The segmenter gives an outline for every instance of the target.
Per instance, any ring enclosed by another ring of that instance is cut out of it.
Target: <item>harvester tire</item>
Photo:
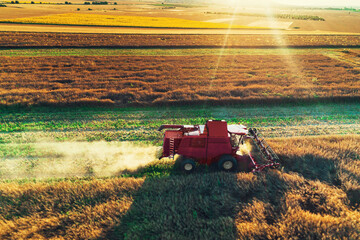
[[[238,166],[237,167],[237,162],[235,158],[229,155],[225,155],[221,157],[218,163],[218,168],[222,171],[231,172],[236,170]]]
[[[180,168],[181,170],[182,171],[186,173],[190,173],[194,171],[196,166],[195,161],[189,158],[185,159],[181,162]]]

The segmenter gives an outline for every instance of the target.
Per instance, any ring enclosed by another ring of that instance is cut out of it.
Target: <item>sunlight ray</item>
[[[287,68],[290,73],[289,81],[295,81],[295,84],[305,88],[309,91],[311,91],[310,95],[313,95],[312,89],[312,85],[306,80],[306,76],[304,74],[301,70],[301,63],[297,59],[296,55],[295,55],[290,51],[289,46],[286,40],[286,37],[284,37],[282,31],[277,28],[277,24],[275,16],[274,9],[269,3],[266,8],[266,12],[268,27],[270,27],[272,36],[280,50],[280,54],[284,60],[288,67]]]
[[[239,8],[239,4],[234,4],[235,6],[233,9],[231,17],[230,16],[231,20],[229,23],[229,25],[225,34],[224,40],[223,41],[222,46],[220,49],[218,57],[214,70],[212,74],[211,79],[209,79],[209,89],[212,89],[213,85],[213,80],[217,78],[218,71],[220,64],[223,59],[224,54],[227,47],[228,40],[229,36],[231,33],[231,29],[233,25],[236,18],[236,13],[237,13]],[[204,104],[203,108],[206,108],[207,103],[205,101]]]

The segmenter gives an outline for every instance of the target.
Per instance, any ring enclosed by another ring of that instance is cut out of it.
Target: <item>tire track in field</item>
[[[325,51],[324,55],[337,60],[345,63],[355,68],[360,70],[360,57],[356,56],[352,56],[351,52],[350,52],[346,50],[342,50],[344,51],[326,52]]]

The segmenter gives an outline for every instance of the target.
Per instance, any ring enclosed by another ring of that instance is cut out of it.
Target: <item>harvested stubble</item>
[[[138,34],[97,34],[41,33],[5,32],[0,32],[0,47],[4,48],[19,47],[116,47],[209,47],[325,47],[334,46],[341,47],[360,46],[360,35],[280,35],[263,35],[259,34],[251,35],[237,35],[233,34],[227,35],[216,34],[210,35],[205,34],[193,35],[158,35],[154,34],[148,35]]]
[[[334,59],[321,55],[256,55],[238,55],[234,56],[89,56],[73,57],[69,56],[53,57],[0,57],[0,104],[6,105],[19,104],[69,104],[78,103],[101,104],[116,104],[120,105],[137,104],[144,105],[174,102],[180,103],[202,101],[243,101],[281,99],[296,99],[350,97],[359,97],[359,85],[358,71],[351,66]]]
[[[359,136],[328,136],[272,140],[271,144],[281,157],[284,171],[274,170],[262,174],[244,173],[221,173],[197,172],[191,175],[177,174],[159,178],[144,178],[80,179],[23,183],[5,182],[0,185],[0,239],[42,239],[46,238],[71,239],[237,239],[360,239],[360,215],[358,202],[360,191],[359,187],[360,173],[358,144],[360,140]]]

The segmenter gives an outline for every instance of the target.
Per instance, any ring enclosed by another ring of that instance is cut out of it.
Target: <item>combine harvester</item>
[[[175,154],[180,155],[180,169],[185,172],[189,173],[195,170],[196,164],[217,165],[220,170],[227,171],[235,171],[237,170],[251,172],[259,172],[267,168],[275,168],[279,166],[278,162],[279,158],[256,129],[248,129],[242,125],[228,125],[226,121],[208,120],[205,125],[162,125],[158,130],[166,129],[164,136],[164,140],[162,150],[159,155],[159,159],[166,157],[174,159]],[[265,161],[263,164],[259,164],[250,153],[246,155],[237,154],[240,148],[240,144],[243,144],[245,139],[253,139],[254,143],[258,148]]]

